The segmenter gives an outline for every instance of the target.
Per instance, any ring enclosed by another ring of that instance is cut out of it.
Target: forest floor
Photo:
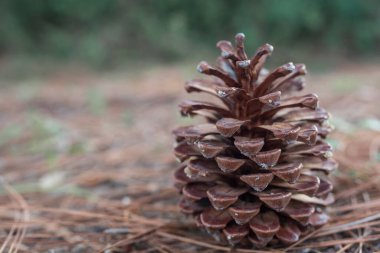
[[[177,165],[172,152],[173,137],[170,130],[177,126],[192,123],[192,119],[180,117],[177,105],[183,98],[193,96],[185,94],[183,87],[184,81],[197,75],[194,70],[182,65],[158,68],[136,73],[126,72],[99,74],[77,70],[54,72],[47,76],[17,80],[0,79],[0,252],[52,252],[56,253],[107,252],[336,252],[380,252],[380,65],[348,65],[328,73],[310,74],[307,79],[307,91],[317,93],[321,100],[320,104],[333,114],[331,121],[337,130],[327,140],[333,145],[340,168],[333,176],[337,201],[329,210],[332,217],[331,223],[286,249],[281,247],[275,251],[263,250],[234,249],[218,244],[202,233],[197,231],[191,221],[179,214],[176,204],[178,196],[172,185],[172,174]]]

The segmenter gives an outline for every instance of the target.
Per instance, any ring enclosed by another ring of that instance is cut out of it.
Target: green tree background
[[[249,51],[261,44],[268,42],[283,49],[280,55],[287,59],[289,53],[313,55],[323,54],[345,57],[370,57],[379,53],[380,37],[380,1],[372,0],[290,0],[286,1],[266,0],[242,0],[238,1],[220,0],[106,0],[2,0],[0,4],[0,56],[11,57],[18,55],[30,57],[44,57],[59,61],[73,60],[96,66],[112,66],[125,60],[148,61],[156,59],[167,61],[181,60],[208,51],[215,46],[215,42],[220,39],[232,38],[236,32],[244,32],[250,41]]]

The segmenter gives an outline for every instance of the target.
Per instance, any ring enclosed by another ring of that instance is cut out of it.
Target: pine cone
[[[326,121],[329,117],[328,113],[318,106],[318,97],[314,94],[290,96],[291,92],[303,90],[304,85],[305,65],[288,63],[279,67],[270,73],[262,67],[266,59],[271,54],[274,48],[267,43],[257,50],[253,57],[249,59],[244,49],[244,34],[239,33],[235,36],[236,44],[235,49],[229,41],[218,41],[217,46],[221,51],[221,55],[217,60],[217,67],[213,67],[202,61],[196,69],[201,73],[215,77],[211,80],[193,80],[186,83],[185,88],[188,92],[204,92],[216,97],[221,103],[187,100],[180,104],[181,114],[185,116],[203,116],[207,123],[196,125],[181,127],[173,131],[176,139],[175,155],[182,163],[175,173],[175,184],[182,196],[179,205],[182,212],[194,216],[197,225],[203,227],[219,241],[228,242],[232,245],[264,247],[268,244],[290,244],[299,240],[301,234],[307,233],[327,222],[329,217],[324,211],[324,207],[334,201],[332,193],[333,185],[327,178],[328,174],[336,168],[337,164],[332,158],[331,146],[322,140],[332,130]]]

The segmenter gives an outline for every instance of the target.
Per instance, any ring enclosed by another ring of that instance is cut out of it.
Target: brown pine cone
[[[193,80],[186,83],[185,88],[188,92],[205,92],[222,101],[218,103],[191,100],[182,102],[180,106],[182,115],[187,116],[198,115],[205,118],[207,123],[196,125],[181,127],[173,131],[176,139],[175,155],[182,163],[175,173],[175,183],[182,196],[179,205],[182,213],[194,215],[196,224],[204,228],[220,241],[227,241],[232,245],[239,245],[262,247],[268,244],[290,244],[299,240],[301,234],[307,233],[328,221],[328,217],[323,208],[334,201],[331,191],[334,187],[327,178],[328,174],[336,168],[337,164],[332,158],[331,146],[322,140],[332,130],[326,121],[330,116],[323,108],[318,107],[318,97],[314,94],[291,96],[291,92],[303,90],[304,85],[305,65],[288,63],[270,72],[263,68],[266,58],[273,52],[273,47],[266,43],[249,59],[244,49],[244,34],[239,33],[235,36],[236,44],[234,48],[230,41],[218,41],[217,46],[221,51],[221,55],[217,60],[217,67],[213,67],[204,61],[199,64],[197,70],[204,74],[214,76],[211,80]]]

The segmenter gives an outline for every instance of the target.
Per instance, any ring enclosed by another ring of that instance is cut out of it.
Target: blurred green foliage
[[[266,42],[288,49],[317,54],[321,52],[353,56],[368,54],[379,48],[380,36],[380,1],[372,0],[316,0],[312,1],[300,0],[277,1],[273,0],[243,0],[237,1],[221,0],[95,0],[1,0],[0,5],[0,55],[27,55],[57,59],[74,59],[93,64],[111,65],[125,59],[139,60],[156,58],[165,60],[182,59],[197,52],[209,50],[220,39],[232,38],[236,32],[244,32],[249,39],[252,51],[257,46]]]

